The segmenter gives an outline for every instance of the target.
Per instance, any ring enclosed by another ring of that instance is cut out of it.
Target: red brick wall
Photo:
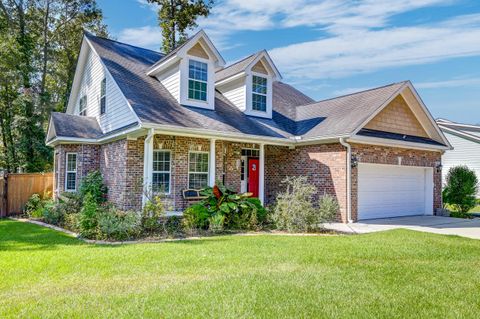
[[[286,176],[307,176],[310,183],[313,183],[317,188],[317,197],[326,193],[335,196],[341,207],[341,214],[338,219],[346,220],[346,151],[344,147],[339,144],[320,144],[316,145],[303,146],[290,149],[286,147],[272,146],[267,146],[265,154],[265,175],[266,203],[272,204],[277,193],[284,190],[284,186],[280,183]]]
[[[65,191],[65,180],[66,158],[67,153],[77,153],[77,175],[76,186],[78,190],[82,178],[92,171],[99,169],[99,145],[77,144],[62,144],[56,146],[54,150],[56,163],[55,162],[56,169],[54,185],[54,196],[56,197],[60,194]]]

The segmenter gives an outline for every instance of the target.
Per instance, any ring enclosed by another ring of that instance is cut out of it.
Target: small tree
[[[465,213],[467,212],[476,205],[476,196],[478,189],[478,180],[474,171],[465,166],[451,167],[446,178],[446,185],[443,191],[443,202],[452,206],[460,212]]]
[[[173,50],[177,46],[185,41],[187,37],[186,31],[197,27],[196,20],[200,17],[205,17],[209,15],[211,8],[213,4],[213,0],[147,0],[151,3],[155,3],[159,5],[158,18],[159,24],[162,30],[163,41],[162,46],[164,53],[166,54]]]

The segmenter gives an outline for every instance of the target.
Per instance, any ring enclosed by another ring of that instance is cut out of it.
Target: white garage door
[[[393,217],[419,215],[433,215],[433,168],[415,167],[389,165],[369,164],[359,164],[358,169],[358,219],[369,219]]]

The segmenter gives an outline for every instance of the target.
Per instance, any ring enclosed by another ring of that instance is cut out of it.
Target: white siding
[[[105,69],[98,56],[93,51],[89,50],[88,56],[84,65],[82,78],[80,84],[79,94],[75,98],[75,107],[74,114],[78,114],[79,102],[80,98],[85,95],[87,96],[87,116],[92,117],[96,117],[104,133],[120,128],[137,121],[136,116],[128,105],[125,98],[111,76]],[[106,75],[106,113],[100,116],[100,97],[101,81]]]
[[[157,76],[158,79],[162,84],[180,104],[180,64],[181,63],[177,63],[166,70]]]
[[[218,88],[226,98],[240,110],[243,112],[246,110],[246,91],[245,78],[242,78],[227,84]]]
[[[455,135],[444,132],[446,137],[454,148],[454,150],[446,151],[442,157],[443,171],[443,178],[444,182],[449,169],[452,167],[460,165],[465,165],[472,169],[476,172],[478,178],[480,179],[480,144]],[[477,195],[480,196],[480,191]]]

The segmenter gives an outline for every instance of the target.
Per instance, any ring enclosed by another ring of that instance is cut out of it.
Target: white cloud
[[[434,25],[430,25],[396,28],[386,28],[379,30],[359,30],[340,34],[328,38],[295,44],[269,51],[273,58],[284,74],[291,78],[306,78],[315,79],[336,78],[374,71],[384,68],[396,67],[428,63],[455,57],[480,55],[480,14],[460,17]]]
[[[161,45],[162,41],[162,36],[160,27],[148,26],[144,26],[137,28],[130,28],[124,29],[119,33],[118,37],[119,41],[134,45],[141,47],[147,48],[158,51]]]
[[[159,7],[158,4],[154,3],[151,3],[146,0],[137,0],[138,3],[143,7],[145,7],[157,13]]]
[[[414,83],[414,84],[416,88],[427,89],[449,88],[456,87],[472,87],[472,86],[476,87],[480,86],[480,78],[458,78],[454,79],[437,81],[424,82]]]

